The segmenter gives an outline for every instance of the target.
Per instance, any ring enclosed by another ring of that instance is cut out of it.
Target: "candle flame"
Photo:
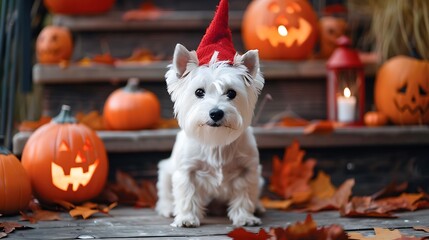
[[[288,35],[288,31],[286,27],[283,25],[279,25],[278,27],[278,31],[279,35],[283,36],[284,37]]]
[[[344,90],[344,95],[347,99],[348,98],[351,96],[351,92],[349,88],[347,86]]]

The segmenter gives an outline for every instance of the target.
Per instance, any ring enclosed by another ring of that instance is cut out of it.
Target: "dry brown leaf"
[[[0,222],[0,229],[6,234],[8,234],[14,231],[15,230],[32,229],[31,227],[25,226],[20,224],[16,222]]]
[[[23,212],[19,212],[21,213],[21,220],[26,221],[28,221],[33,224],[38,222],[39,221],[52,221],[61,220],[59,212],[55,212],[46,210],[32,210],[32,214],[30,215],[27,214]]]
[[[68,210],[74,209],[76,206],[73,204],[69,202],[62,200],[56,200],[53,202],[59,205],[65,209]]]
[[[37,121],[24,121],[20,123],[18,127],[19,131],[34,131],[38,128],[45,124],[49,123],[52,119],[52,118],[47,116],[43,116]]]
[[[77,206],[73,209],[69,211],[69,213],[72,217],[76,217],[81,216],[83,219],[87,219],[93,215],[97,213],[109,214],[110,210],[117,206],[117,203],[113,203],[108,206],[104,205],[100,205],[95,203],[89,202],[87,202],[80,206]]]
[[[429,227],[421,226],[414,226],[413,229],[419,231],[423,231],[429,233]]]
[[[290,199],[286,200],[274,200],[267,198],[262,198],[261,201],[262,205],[267,209],[278,209],[285,210],[289,208],[292,204],[293,202],[294,201]]]
[[[424,195],[423,193],[413,194],[404,193],[400,195],[401,196],[380,199],[375,201],[376,204],[386,212],[401,210],[407,210],[412,211],[416,210],[418,206],[414,204],[425,196]]]
[[[149,181],[144,181],[140,184],[128,174],[121,171],[116,171],[116,184],[109,184],[109,189],[117,195],[119,203],[133,205],[136,207],[149,207],[153,208],[155,206],[157,199],[157,194],[155,185]]]
[[[317,160],[309,159],[304,162],[303,159],[306,151],[301,150],[298,141],[293,141],[291,145],[285,149],[285,153],[282,162],[277,155],[273,157],[273,172],[271,177],[270,190],[283,197],[286,199],[291,198],[295,195],[295,199],[302,199],[301,196],[311,196],[311,189],[309,185],[309,182],[313,175],[313,170]]]
[[[105,129],[103,116],[97,111],[92,111],[86,114],[81,112],[79,112],[75,115],[76,121],[83,124],[94,130],[103,130]]]
[[[294,240],[303,240],[307,239],[316,240],[347,240],[348,238],[342,227],[338,225],[333,225],[322,227],[317,227],[317,225],[310,214],[308,214],[304,222],[298,222],[289,226],[286,228],[270,228],[270,234],[275,237],[271,239]]]
[[[350,202],[349,202],[340,209],[340,215],[344,217],[366,217],[387,218],[397,218],[393,214],[389,212],[385,212],[376,205],[373,200],[372,197],[366,196],[362,197],[353,197]]]
[[[314,240],[347,240],[348,236],[340,225],[333,225],[322,227],[318,227],[315,221],[314,222],[310,213],[303,222],[297,222],[285,228],[277,227],[279,228],[271,228],[268,234],[263,228],[257,233],[249,232],[243,228],[239,228],[235,229],[228,234],[228,236],[236,240],[260,240],[264,239],[279,240],[305,240],[309,239]]]
[[[323,199],[312,199],[312,200],[307,208],[308,211],[317,212],[315,211],[328,210],[337,210],[339,209],[347,203],[351,195],[352,191],[352,189],[355,183],[355,179],[348,179],[342,184],[331,198]]]
[[[229,232],[227,236],[233,239],[234,240],[263,240],[270,239],[270,235],[263,229],[259,229],[261,230],[257,233],[250,232],[243,228],[237,228]]]
[[[282,118],[278,124],[277,124],[278,126],[289,127],[303,127],[308,125],[310,123],[306,120],[301,118],[291,117],[287,117],[289,116]]]
[[[123,14],[122,19],[125,21],[130,21],[149,20],[155,20],[162,16],[162,15],[166,13],[165,11],[155,5],[151,2],[146,2],[141,5],[139,9],[135,9],[131,10],[128,11]]]
[[[335,122],[327,120],[322,120],[320,121],[319,121],[312,123],[306,127],[305,126],[304,133],[305,134],[327,134],[331,133],[335,130],[336,124]]]
[[[335,186],[332,185],[330,176],[325,173],[326,172],[320,171],[319,172],[317,176],[314,180],[310,182],[310,186],[312,191],[312,197],[318,199],[325,199],[330,198],[335,194],[336,190]]]
[[[418,239],[420,238],[415,238],[412,236],[403,236],[398,229],[392,230],[380,228],[375,227],[374,229],[375,235],[372,237],[366,237],[359,233],[355,232],[348,233],[348,235],[350,239],[359,240],[389,240],[404,239],[404,237],[407,239]]]
[[[408,183],[406,182],[400,184],[396,184],[396,182],[392,182],[387,186],[379,191],[371,195],[372,199],[377,199],[387,197],[391,197],[396,196],[402,193],[407,189],[408,185]]]

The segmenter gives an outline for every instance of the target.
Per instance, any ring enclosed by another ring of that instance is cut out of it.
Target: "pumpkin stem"
[[[56,117],[52,119],[52,122],[60,124],[69,123],[76,123],[76,121],[74,117],[72,116],[71,111],[71,107],[67,105],[62,105],[61,111]]]
[[[139,79],[137,78],[130,78],[127,82],[126,86],[123,89],[124,91],[129,92],[136,92],[141,91],[140,87],[139,86]]]
[[[3,146],[0,146],[0,154],[4,155],[8,155],[12,153],[5,147]]]

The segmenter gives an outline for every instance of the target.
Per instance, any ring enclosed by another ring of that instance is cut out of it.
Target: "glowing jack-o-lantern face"
[[[409,57],[401,56],[397,56],[384,63],[378,72],[375,87],[375,103],[378,110],[386,115],[394,123],[400,125],[429,124],[429,61],[420,61]]]
[[[58,157],[56,159],[57,162],[51,162],[51,169],[52,179],[53,185],[62,190],[66,192],[70,185],[73,192],[74,191],[78,191],[79,186],[86,187],[92,178],[99,164],[99,159],[95,156],[91,145],[91,141],[87,138],[83,146],[80,150],[77,150],[77,153],[72,152],[66,141],[62,141],[57,152]]]
[[[69,60],[72,54],[73,43],[72,40],[72,36],[70,32],[67,28],[63,27],[55,26],[47,26],[42,30],[37,38],[36,45],[36,55],[38,62],[43,63],[58,63],[64,60]]]
[[[259,54],[262,59],[294,59],[292,60],[304,59],[310,56],[317,38],[317,18],[315,13],[310,4],[305,0],[255,0],[248,6],[243,19],[243,40],[247,49],[259,49]]]
[[[63,200],[75,203],[84,202],[98,195],[102,190],[106,181],[108,169],[108,163],[105,149],[103,144],[95,132],[84,125],[70,122],[58,122],[54,121],[41,127],[32,134],[25,146],[22,156],[22,164],[29,174],[35,194],[41,200],[47,202],[52,202],[58,200]]]

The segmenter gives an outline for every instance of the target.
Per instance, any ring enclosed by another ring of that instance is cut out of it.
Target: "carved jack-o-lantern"
[[[398,56],[392,58],[383,64],[378,72],[375,87],[375,103],[378,110],[386,115],[393,123],[401,125],[429,124],[429,61],[421,61],[408,57],[402,56]]]
[[[52,202],[58,200],[63,200],[75,203],[86,201],[98,195],[102,190],[106,181],[108,169],[108,163],[105,149],[102,142],[95,132],[84,125],[75,123],[70,113],[70,108],[64,105],[62,111],[58,117],[54,118],[52,122],[41,127],[32,134],[25,146],[22,156],[22,164],[29,174],[36,196],[41,200],[48,202]]]
[[[321,58],[329,58],[334,51],[337,47],[336,41],[339,37],[344,35],[346,31],[347,25],[346,21],[341,18],[328,16],[319,19],[320,41],[320,54],[319,54]]]
[[[36,44],[36,55],[38,62],[43,63],[58,63],[63,60],[69,60],[72,54],[73,44],[72,40],[72,36],[70,32],[67,28],[63,27],[55,26],[46,26],[40,33],[37,39]]]
[[[242,27],[243,41],[247,49],[259,49],[259,54],[262,59],[285,59],[298,60],[308,58],[312,53],[313,48],[317,39],[317,16],[309,3],[305,0],[254,0],[248,7],[244,15]]]

